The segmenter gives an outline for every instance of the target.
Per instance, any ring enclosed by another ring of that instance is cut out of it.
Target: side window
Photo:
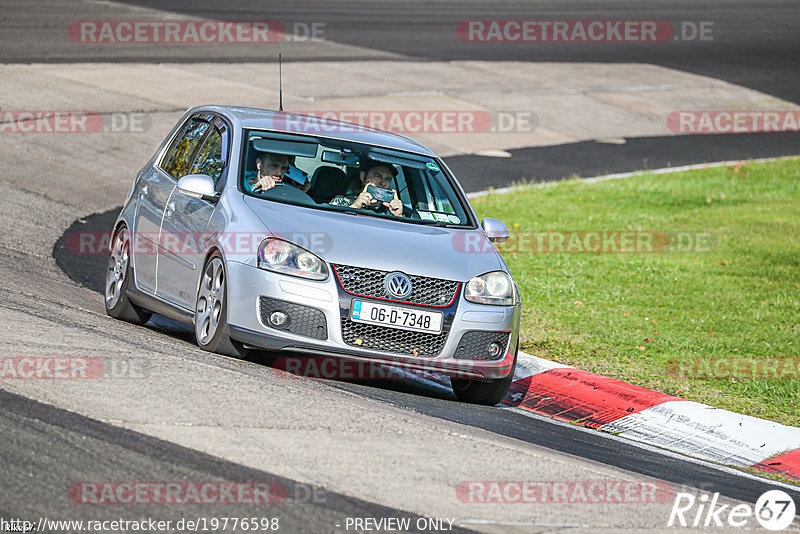
[[[199,143],[209,126],[207,122],[197,119],[191,119],[186,125],[181,133],[177,135],[169,149],[161,166],[164,170],[174,178],[178,179],[190,173],[190,166],[196,149]]]
[[[205,174],[212,177],[216,186],[222,172],[224,164],[222,157],[222,134],[215,126],[209,134],[205,142],[198,152],[191,169],[190,174]]]
[[[421,172],[421,176],[426,194],[427,200],[423,202],[421,198],[419,203],[420,209],[453,214],[455,212],[451,200],[448,195],[436,179],[426,172]]]
[[[321,157],[322,151],[314,158],[310,158],[299,156],[295,157],[295,161],[294,164],[297,168],[302,170],[312,177],[315,171],[320,165],[321,161]]]

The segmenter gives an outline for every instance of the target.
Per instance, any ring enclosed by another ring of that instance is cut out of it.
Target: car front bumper
[[[442,350],[435,356],[417,356],[364,348],[345,343],[342,333],[342,316],[347,313],[352,297],[343,293],[333,273],[326,281],[316,282],[279,274],[230,260],[226,264],[228,275],[228,323],[231,337],[251,347],[299,353],[311,356],[339,357],[376,364],[398,365],[404,368],[438,372],[450,376],[480,380],[492,380],[506,377],[511,370],[517,347],[521,306],[488,306],[466,302],[459,292],[456,302],[447,310],[448,331]],[[262,318],[261,303],[262,297],[313,309],[324,315],[325,331],[323,336],[301,335],[269,326]],[[474,359],[454,356],[464,334],[471,331],[508,332],[508,339],[501,356],[494,360]],[[408,304],[393,304],[403,307],[431,311],[437,308]]]

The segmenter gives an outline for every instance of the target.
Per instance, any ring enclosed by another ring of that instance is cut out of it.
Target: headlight
[[[328,276],[328,270],[324,262],[316,255],[294,244],[277,238],[267,238],[259,245],[257,262],[259,268],[271,271],[314,280],[325,280]]]
[[[495,271],[473,278],[467,283],[464,295],[467,301],[483,304],[510,306],[515,304],[515,295],[513,287],[513,283],[509,275],[503,271]]]

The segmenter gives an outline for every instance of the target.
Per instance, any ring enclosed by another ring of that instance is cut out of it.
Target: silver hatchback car
[[[518,348],[521,303],[518,289],[492,242],[508,239],[508,227],[495,219],[478,220],[458,182],[442,160],[424,146],[403,136],[309,116],[246,108],[207,106],[189,110],[136,177],[113,229],[105,288],[105,306],[110,316],[142,325],[155,312],[193,326],[198,346],[209,351],[242,357],[251,349],[286,351],[299,358],[323,357],[433,371],[449,376],[456,397],[464,401],[494,405],[503,399],[513,378]]]

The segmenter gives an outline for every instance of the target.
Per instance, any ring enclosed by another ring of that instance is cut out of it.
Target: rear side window
[[[199,119],[191,119],[184,127],[182,131],[177,135],[166,154],[161,166],[164,170],[174,178],[178,179],[190,173],[190,167],[198,145],[209,127],[209,123]]]
[[[190,174],[205,174],[212,177],[216,186],[223,170],[224,164],[222,153],[222,148],[223,138],[221,133],[218,128],[214,127],[209,134],[205,142],[198,152],[191,169]]]

